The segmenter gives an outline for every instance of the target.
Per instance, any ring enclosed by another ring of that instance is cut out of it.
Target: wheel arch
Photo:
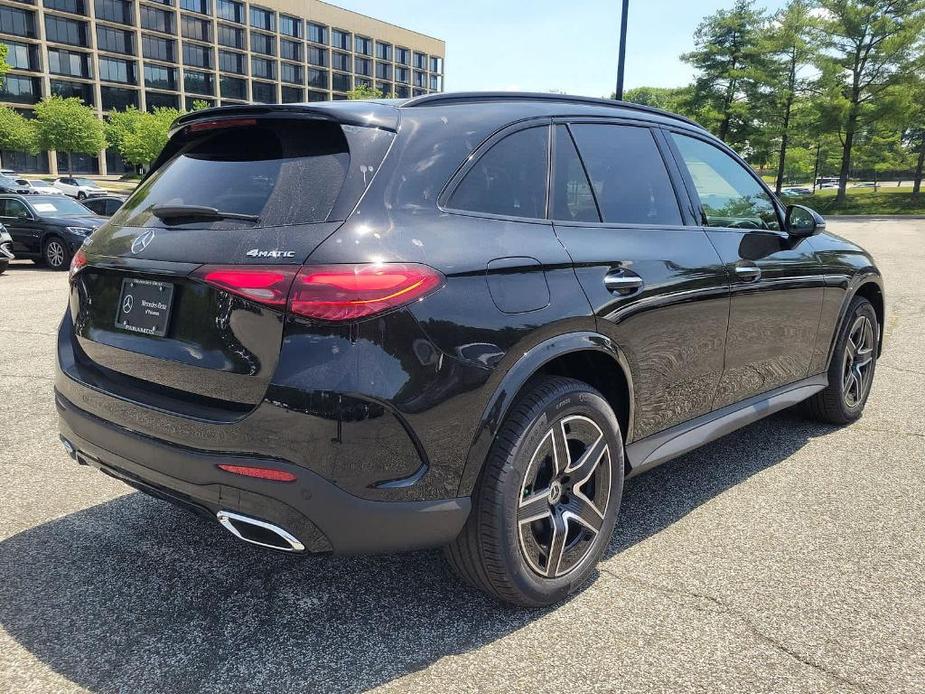
[[[625,446],[631,436],[633,420],[633,386],[632,375],[622,350],[610,338],[595,332],[588,331],[564,334],[547,340],[527,350],[503,375],[495,387],[482,413],[469,448],[460,482],[458,494],[465,497],[472,492],[498,430],[524,386],[537,376],[544,375],[564,376],[583,381],[600,391],[614,410],[621,428]]]
[[[840,311],[836,329],[830,339],[829,355],[826,364],[827,370],[833,356],[838,336],[846,319],[849,307],[856,296],[860,296],[870,301],[877,316],[879,325],[878,348],[878,358],[882,353],[884,340],[886,313],[886,308],[882,277],[877,272],[869,272],[860,276],[851,284],[846,292]]]

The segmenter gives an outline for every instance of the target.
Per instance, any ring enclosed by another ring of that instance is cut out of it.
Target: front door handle
[[[751,262],[740,262],[735,267],[735,273],[738,280],[744,282],[756,282],[761,276],[761,269],[755,264]]]
[[[604,276],[604,284],[607,290],[611,292],[623,295],[629,295],[641,289],[644,285],[644,281],[640,276],[625,270],[615,270]]]

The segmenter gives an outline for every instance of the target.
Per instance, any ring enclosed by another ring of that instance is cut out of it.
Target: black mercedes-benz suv
[[[865,251],[825,231],[825,221],[805,207],[784,207],[736,153],[691,121],[631,104],[551,94],[433,94],[407,101],[225,107],[185,115],[174,124],[169,142],[145,180],[115,216],[87,240],[71,264],[69,309],[60,327],[55,392],[62,442],[71,456],[152,495],[174,501],[218,522],[243,541],[291,552],[388,552],[440,546],[462,579],[508,602],[539,606],[559,600],[589,577],[614,528],[625,479],[767,415],[800,402],[809,416],[844,424],[862,415],[881,348],[884,304],[881,276]]]

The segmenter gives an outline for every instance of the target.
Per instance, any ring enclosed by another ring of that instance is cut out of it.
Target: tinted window
[[[680,225],[682,221],[676,198],[663,160],[650,130],[646,128],[601,124],[571,125],[572,132],[592,183],[603,220],[609,223]]]
[[[163,223],[148,211],[156,205],[191,205],[212,207],[229,212],[257,215],[261,226],[325,221],[344,183],[350,158],[343,132],[337,124],[318,123],[313,125],[233,128],[213,132],[186,142],[172,158],[152,175],[123,206],[115,218],[115,223],[130,226],[159,226]],[[198,226],[232,225],[236,222],[197,222]]]
[[[748,170],[733,158],[718,148],[697,139],[673,133],[672,136],[683,158],[698,193],[707,225],[716,227],[757,228],[779,230],[780,224],[775,208],[770,197]]]
[[[27,213],[27,209],[25,205],[19,201],[11,199],[2,200],[3,205],[2,216],[6,217],[15,218]]]
[[[556,126],[555,162],[551,206],[551,217],[556,220],[599,222],[600,218],[588,178],[568,130],[565,126]]]
[[[496,144],[471,168],[453,194],[449,204],[452,208],[477,212],[529,218],[545,218],[548,135],[548,127],[538,127],[520,131],[508,136]]]

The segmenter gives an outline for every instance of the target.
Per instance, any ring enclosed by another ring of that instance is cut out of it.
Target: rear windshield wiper
[[[246,221],[255,223],[259,222],[259,217],[255,215],[221,211],[212,207],[189,205],[162,205],[149,208],[152,214],[162,220],[188,218],[212,219],[217,220],[225,219]]]

